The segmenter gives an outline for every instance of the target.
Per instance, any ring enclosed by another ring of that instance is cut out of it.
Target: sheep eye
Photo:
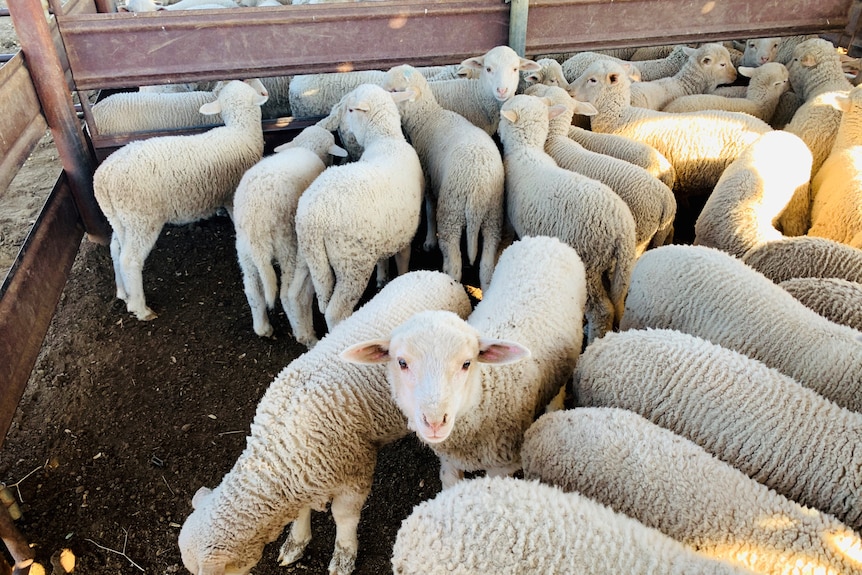
[[[398,364],[400,368],[400,369],[405,370],[408,368],[407,363],[403,358],[399,358],[398,360]]]
[[[485,68],[486,72],[491,73],[492,70],[490,66],[489,66]]]
[[[749,42],[748,46],[752,48],[755,46],[754,42]]]
[[[348,108],[348,112],[351,113],[355,112],[354,111],[354,109],[352,108]]]
[[[471,364],[471,362],[469,359],[462,364],[462,370],[468,370]]]

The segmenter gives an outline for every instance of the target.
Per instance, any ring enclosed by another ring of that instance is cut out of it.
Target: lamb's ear
[[[363,100],[355,103],[354,105],[348,105],[348,109],[352,110],[356,110],[364,112],[368,112],[371,110],[371,106],[367,101]]]
[[[499,365],[513,363],[530,357],[531,353],[527,348],[518,343],[506,340],[485,338],[479,338],[479,352],[478,361],[482,363],[495,364]]]
[[[333,156],[340,157],[348,157],[348,152],[343,148],[334,144],[328,149],[328,153]]]
[[[682,50],[689,56],[693,55],[696,51],[696,49],[688,46],[682,46]]]
[[[541,70],[541,65],[534,61],[524,58],[519,58],[519,70],[529,72],[536,72]]]
[[[290,141],[277,146],[272,151],[276,153],[293,147],[295,147],[294,141]]]
[[[640,70],[634,65],[631,63],[628,62],[621,64],[627,75],[631,81],[636,82],[640,82],[642,78]]]
[[[799,58],[799,63],[803,66],[809,68],[815,66],[817,62],[816,58],[810,54],[806,54]]]
[[[350,363],[363,364],[379,364],[388,362],[390,360],[389,351],[389,340],[377,339],[355,344],[347,348],[339,354],[340,358]]]
[[[591,103],[579,101],[573,99],[574,105],[574,113],[585,116],[592,116],[598,114],[598,110]]]
[[[459,64],[467,69],[480,70],[484,67],[484,55],[482,56],[478,56],[466,59]]]
[[[845,94],[837,93],[825,93],[821,98],[821,102],[822,102],[842,112],[846,112],[850,107],[851,100],[849,96]]]
[[[210,488],[204,487],[200,487],[194,495],[192,499],[192,505],[193,509],[196,509],[211,495],[212,491]]]
[[[500,111],[501,116],[505,118],[513,124],[517,122],[518,116],[516,112],[510,109]]]
[[[548,111],[548,115],[549,119],[552,119],[567,111],[568,110],[567,106],[560,104],[549,106]]]
[[[221,113],[221,106],[218,100],[217,100],[203,104],[199,109],[199,112],[204,115],[213,115]]]
[[[389,92],[394,102],[397,103],[405,101],[414,101],[418,95],[418,93],[413,87],[409,87],[403,91],[393,92]]]
[[[536,84],[542,84],[542,79],[541,75],[537,72],[533,72],[528,74],[524,77],[525,82]]]
[[[744,66],[738,66],[737,69],[738,73],[746,77],[751,78],[756,68]]]

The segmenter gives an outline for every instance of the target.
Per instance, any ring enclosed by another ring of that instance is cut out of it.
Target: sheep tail
[[[627,249],[622,244],[618,244],[610,288],[610,297],[614,307],[615,312],[614,326],[618,327],[623,315],[625,307],[625,298],[628,291],[635,258],[633,250]]]
[[[473,217],[472,218],[468,212],[466,222],[466,229],[467,251],[468,260],[470,265],[473,265],[476,259],[478,252],[479,234],[481,226],[481,222],[475,220],[478,218]]]
[[[317,295],[319,308],[321,313],[325,312],[334,289],[335,278],[326,249],[326,243],[323,234],[314,232],[310,234],[303,234],[304,238],[300,245],[301,252],[306,261],[314,289]]]

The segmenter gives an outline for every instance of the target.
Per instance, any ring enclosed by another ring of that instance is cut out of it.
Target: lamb
[[[693,442],[653,423],[634,412],[618,408],[598,407],[559,411],[543,415],[526,433],[522,450],[525,478],[536,479],[569,492],[577,492],[632,518],[710,557],[724,559],[763,575],[780,575],[791,572],[845,575],[862,573],[862,561],[854,560],[848,552],[862,553],[862,538],[830,515],[798,504],[752,479],[734,467],[720,460]]]
[[[570,93],[577,100],[589,102],[597,108],[598,113],[590,118],[593,131],[623,135],[653,146],[670,161],[676,172],[676,181],[673,190],[677,197],[712,189],[723,171],[749,145],[761,135],[772,130],[768,124],[747,114],[721,111],[710,111],[674,114],[631,106],[630,82],[619,65],[609,62],[595,62],[571,87]]]
[[[743,53],[742,66],[757,67],[770,62],[775,62],[787,65],[793,58],[793,52],[796,46],[806,40],[819,37],[816,35],[799,35],[784,37],[773,37],[750,39],[746,41]]]
[[[382,86],[390,92],[408,92],[412,95],[398,104],[403,126],[421,161],[426,178],[426,196],[427,234],[423,248],[430,250],[439,244],[443,257],[443,270],[459,282],[462,275],[461,238],[466,227],[468,261],[471,265],[476,261],[481,230],[483,247],[480,268],[480,285],[484,291],[490,282],[501,238],[503,222],[504,168],[499,150],[492,137],[456,113],[442,108],[431,93],[427,80],[411,66],[403,65],[389,69]]]
[[[789,76],[792,88],[802,103],[784,128],[802,138],[813,152],[812,174],[814,178],[831,151],[843,112],[836,107],[836,96],[848,94],[852,86],[843,73],[839,56],[833,45],[829,41],[817,38],[804,41],[796,46],[793,59],[788,65]],[[810,227],[810,197],[808,193],[796,195],[781,221],[785,235],[804,235]]]
[[[378,84],[383,80],[385,72],[381,70],[365,70],[324,74],[294,75],[289,88],[289,98],[291,109],[295,117],[302,118],[328,115],[336,103],[347,94],[357,87],[363,84]]]
[[[792,500],[830,514],[857,530],[862,524],[862,468],[859,464],[861,455],[856,448],[862,431],[862,414],[845,409],[762,362],[715,343],[678,331],[662,329],[635,330],[610,334],[585,350],[574,376],[573,387],[577,405],[584,407],[613,407],[631,410],[660,426],[689,439],[758,482]]]
[[[743,98],[728,97],[712,94],[703,94],[682,96],[673,100],[664,107],[663,111],[676,113],[706,110],[722,110],[747,113],[769,123],[777,107],[780,98],[789,88],[788,72],[785,66],[776,62],[771,62],[757,68],[743,67],[738,68],[738,73],[751,79]]]
[[[862,412],[862,334],[850,328],[833,323],[807,308],[770,280],[738,259],[722,251],[702,246],[673,245],[647,251],[635,265],[620,329],[664,328],[675,329],[701,337],[759,360],[848,409]]]
[[[440,477],[444,490],[460,480],[464,471],[485,470],[489,476],[510,475],[520,468],[520,447],[523,435],[538,413],[560,393],[582,349],[584,309],[586,298],[584,265],[575,250],[553,237],[539,236],[517,240],[502,253],[490,285],[466,322],[451,314],[436,312],[417,314],[392,331],[385,339],[359,341],[341,354],[348,362],[385,363],[393,397],[407,419],[409,428],[440,457]]]
[[[750,249],[765,242],[784,238],[783,234],[775,228],[779,216],[799,188],[808,186],[812,159],[811,152],[802,140],[791,133],[780,130],[766,133],[753,143],[734,161],[725,169],[696,219],[694,244],[717,248],[740,258]]]
[[[363,294],[375,265],[388,266],[388,258],[394,255],[399,275],[408,271],[412,240],[419,224],[425,179],[417,153],[404,137],[396,101],[404,98],[405,94],[390,94],[378,85],[364,84],[350,93],[345,102],[345,114],[348,127],[364,150],[358,162],[326,168],[299,198],[295,219],[299,256],[295,273],[288,293],[289,309],[287,314],[296,339],[311,347],[316,341],[310,306],[303,305],[302,294],[307,294],[310,279],[329,330],[350,315]]]
[[[667,159],[653,147],[625,136],[595,132],[572,125],[569,129],[568,136],[588,150],[617,158],[639,166],[658,179],[672,190],[676,180],[676,175],[673,167]]]
[[[828,238],[862,249],[862,87],[854,87],[847,96],[836,95],[836,102],[843,112],[831,152],[812,181],[811,225],[807,235]]]
[[[543,149],[548,134],[550,109],[540,98],[528,95],[518,95],[503,105],[499,134],[504,150],[504,166],[506,170],[506,199],[508,219],[515,233],[521,237],[529,235],[548,235],[556,237],[575,248],[582,259],[587,271],[587,340],[591,341],[612,329],[621,317],[631,269],[635,259],[635,221],[627,205],[605,184],[559,167]]]
[[[803,277],[838,278],[853,282],[862,283],[862,250],[823,238],[802,236],[767,242],[746,252],[741,258],[745,263],[776,283],[780,283],[789,279]]]
[[[95,197],[113,229],[110,247],[114,267],[118,298],[126,301],[127,310],[141,320],[152,320],[157,316],[145,303],[142,274],[144,262],[166,223],[183,224],[211,216],[221,207],[232,210],[232,196],[244,172],[262,158],[264,144],[259,106],[266,100],[248,84],[236,80],[227,83],[220,91],[216,100],[202,105],[199,110],[204,114],[220,113],[225,124],[199,134],[156,137],[127,144],[106,158],[95,171],[93,182]]]
[[[535,72],[540,70],[540,65],[531,60],[519,57],[515,51],[507,46],[496,46],[483,55],[464,60],[461,65],[468,69],[479,71],[479,78],[475,80],[456,80],[433,82],[429,84],[434,97],[443,108],[457,112],[492,136],[498,130],[500,105],[515,95],[520,81],[520,72]]]
[[[696,49],[686,48],[690,58],[675,75],[648,82],[633,82],[630,88],[632,106],[660,110],[669,102],[684,95],[703,94],[722,84],[729,84],[736,80],[737,74],[727,49],[719,43],[708,43]]]
[[[331,156],[345,157],[347,152],[335,144],[334,135],[322,128],[313,125],[306,128],[291,141],[275,148],[275,154],[264,158],[246,171],[239,183],[234,196],[234,223],[236,231],[236,248],[243,277],[244,289],[252,314],[254,332],[261,337],[270,337],[274,332],[267,316],[267,309],[274,306],[278,282],[272,261],[278,262],[281,274],[281,298],[283,309],[288,309],[287,295],[289,282],[295,271],[297,247],[294,219],[299,197],[316,177],[331,164]]]
[[[578,103],[571,98],[563,88],[537,85],[529,87],[526,93],[547,98],[552,104],[564,106],[566,110],[549,121],[549,133],[544,148],[559,166],[604,183],[623,199],[633,215],[635,223],[636,255],[640,255],[650,245],[664,245],[672,234],[677,202],[670,188],[642,168],[620,159],[590,151],[568,137],[569,128]]]
[[[565,90],[568,86],[568,82],[564,74],[560,63],[551,58],[542,58],[534,61],[540,66],[539,70],[531,72],[524,76],[524,80],[527,87],[536,84],[561,87]]]
[[[299,560],[311,538],[310,509],[323,510],[329,501],[337,529],[335,549],[329,568],[330,574],[345,575],[351,573],[357,552],[356,530],[360,511],[371,488],[378,447],[407,435],[406,422],[392,399],[382,366],[352,366],[339,360],[338,355],[352,340],[381,337],[405,319],[424,310],[447,310],[464,318],[470,311],[469,298],[461,285],[437,271],[414,271],[394,279],[357,312],[333,329],[316,347],[293,361],[277,375],[259,402],[244,452],[214,490],[201,488],[193,499],[193,511],[184,522],[178,539],[184,565],[193,573],[248,573],[260,559],[265,545],[276,538],[287,523],[294,522],[278,556],[282,566]]]
[[[612,61],[621,65],[634,83],[642,81],[642,76],[638,66],[626,60],[599,52],[585,51],[573,55],[561,64],[561,69],[568,84],[572,83],[580,77],[590,65],[597,61]],[[683,63],[688,60],[688,54],[680,50],[685,55],[675,73],[681,68]]]
[[[779,285],[807,307],[813,310],[831,321],[847,326],[862,332],[862,283],[852,282],[838,278],[808,278],[796,278],[783,281]]]
[[[712,559],[634,520],[576,493],[566,493],[556,488],[536,482],[507,478],[478,478],[444,491],[431,500],[419,504],[401,524],[393,550],[393,572],[397,575],[476,575],[492,573],[496,575],[519,575],[527,573],[590,573],[596,575],[616,575],[620,573],[666,574],[699,573],[704,575],[742,573],[746,571],[727,562]]]
[[[151,0],[128,0],[125,6],[117,9],[118,11],[137,12],[151,12],[163,10],[213,9],[236,8],[240,6],[233,0],[181,0],[177,2],[164,5]]]
[[[683,45],[675,45],[670,52],[663,56],[642,60],[636,60],[632,59],[632,63],[638,70],[640,77],[640,81],[652,81],[667,77],[671,77],[678,73],[683,66],[689,59],[689,55],[688,47]]]
[[[199,107],[216,99],[225,82],[218,82],[208,91],[198,90],[183,92],[119,92],[108,96],[93,105],[91,109],[97,133],[104,135],[128,133],[142,131],[168,130],[217,125],[222,124],[224,120],[217,114],[202,114]],[[269,92],[260,79],[251,79],[244,81],[255,89],[262,98],[269,98]]]

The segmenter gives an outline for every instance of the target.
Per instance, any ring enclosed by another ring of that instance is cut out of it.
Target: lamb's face
[[[569,94],[573,99],[583,102],[588,102],[598,109],[602,108],[603,96],[611,90],[625,88],[630,90],[630,85],[624,69],[618,64],[606,61],[597,61],[586,69],[583,74],[570,84]]]
[[[781,38],[773,37],[769,38],[749,39],[746,44],[742,59],[742,65],[753,67],[757,67],[769,62],[773,62],[776,58]]]
[[[730,55],[727,49],[723,45],[711,43],[704,46],[699,49],[698,64],[707,76],[712,79],[715,85],[734,83],[737,77],[737,73],[732,63]]]
[[[500,102],[505,102],[516,94],[520,78],[520,71],[536,72],[541,70],[541,66],[534,61],[519,57],[516,52],[507,46],[498,46],[488,51],[485,55],[472,58],[463,61],[461,66],[480,71],[479,79],[483,84],[487,92]]]

